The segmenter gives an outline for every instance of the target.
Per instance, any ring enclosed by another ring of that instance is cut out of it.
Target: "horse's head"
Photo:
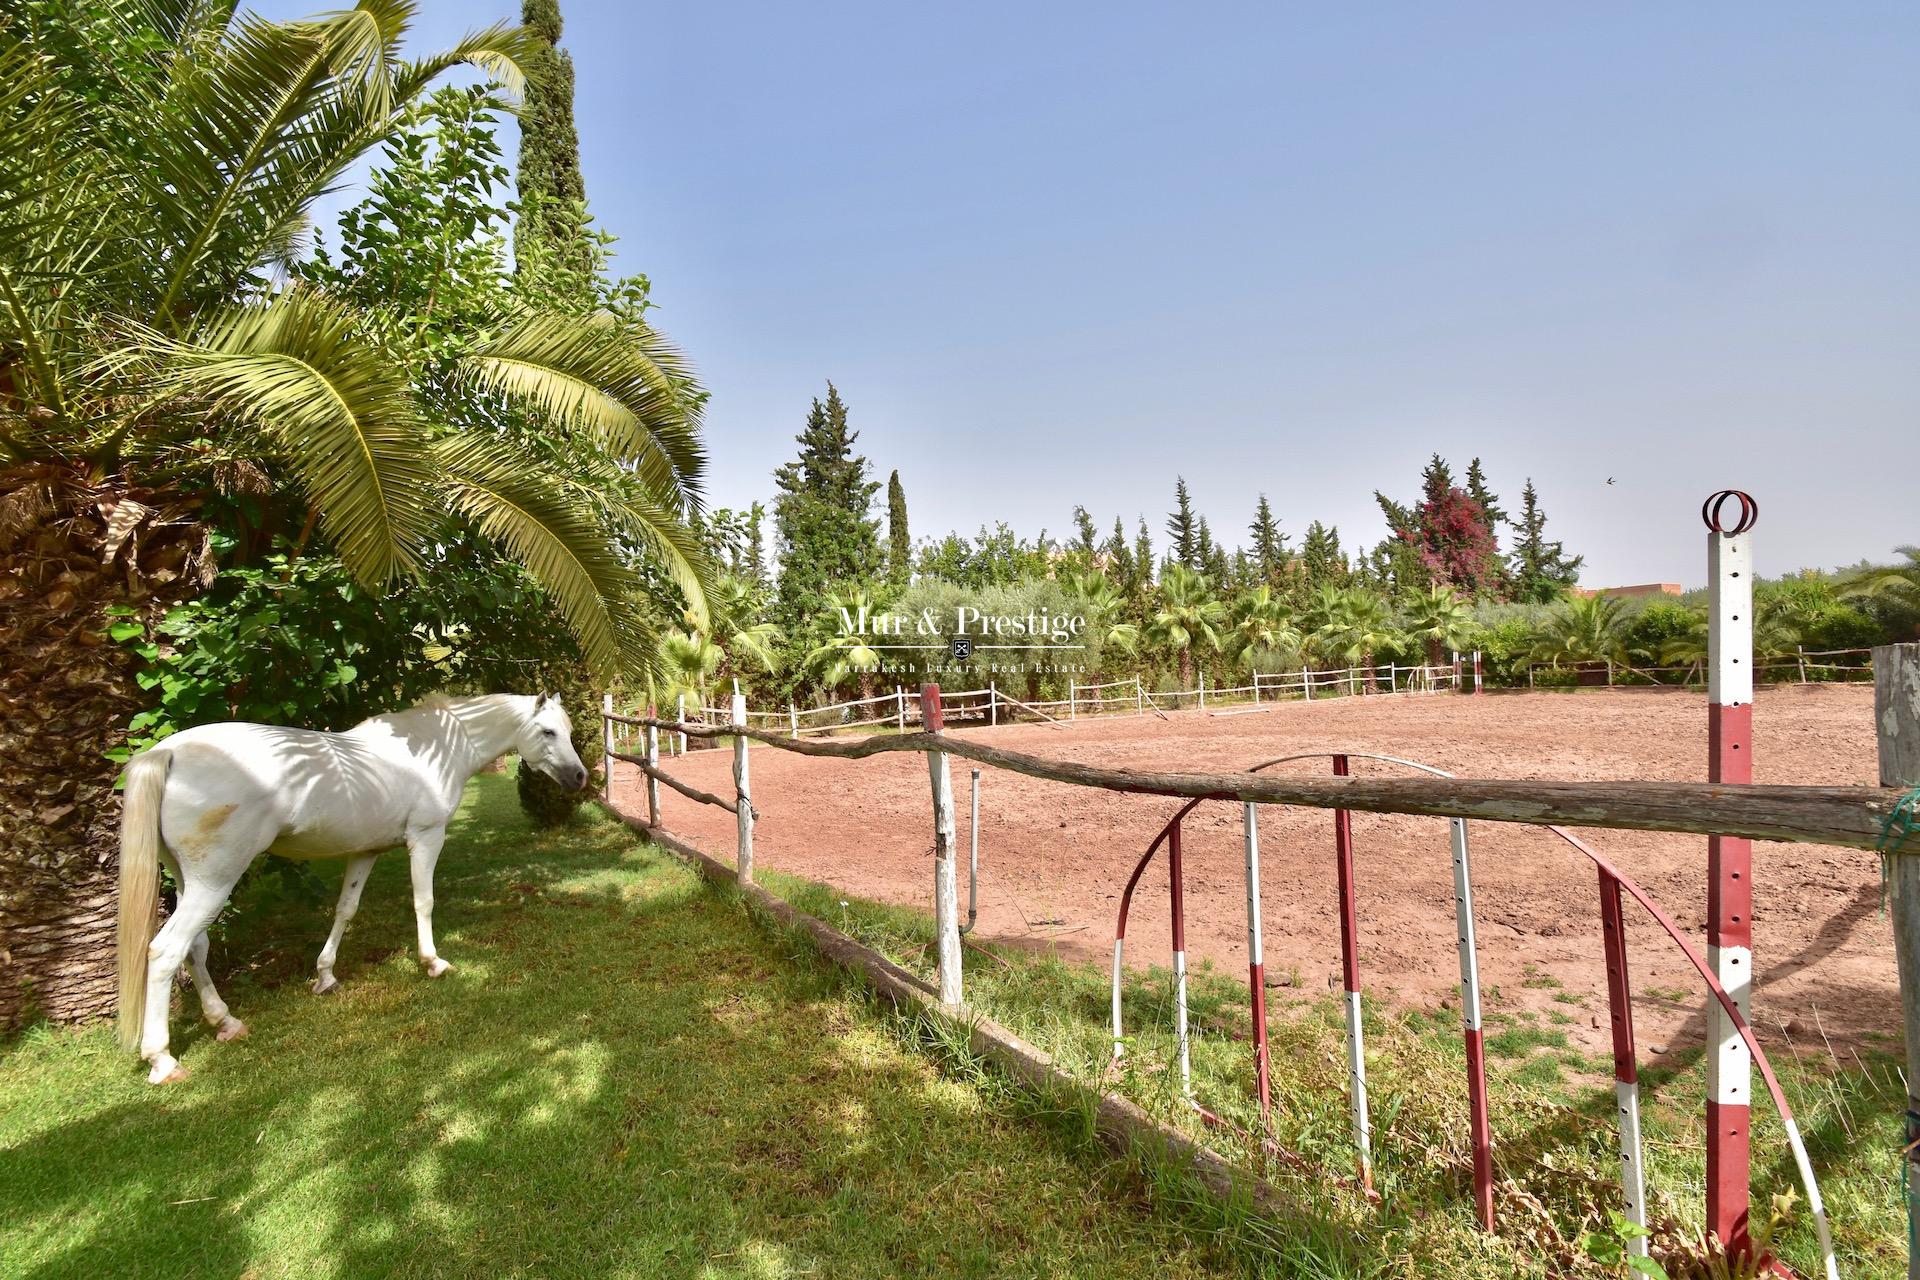
[[[571,721],[560,700],[543,693],[536,699],[531,713],[522,728],[517,749],[523,761],[545,774],[561,786],[573,790],[584,789],[588,781],[588,773],[571,743]]]

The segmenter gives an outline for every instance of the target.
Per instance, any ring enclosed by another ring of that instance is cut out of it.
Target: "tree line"
[[[793,460],[775,469],[772,503],[709,512],[696,523],[706,551],[724,572],[711,628],[685,630],[670,640],[662,691],[703,699],[736,678],[760,701],[810,703],[909,684],[940,671],[969,683],[947,653],[892,651],[871,635],[849,634],[842,618],[889,609],[939,620],[942,640],[958,603],[1009,614],[1074,612],[1087,620],[1085,646],[1067,656],[1040,643],[973,660],[981,683],[997,668],[1001,687],[1030,698],[1061,696],[1069,683],[1141,676],[1153,688],[1191,689],[1203,675],[1216,686],[1247,683],[1254,672],[1446,663],[1451,652],[1479,649],[1495,682],[1565,682],[1586,666],[1610,667],[1620,680],[1682,681],[1699,674],[1707,647],[1704,600],[1695,596],[1631,601],[1578,589],[1584,558],[1550,535],[1542,496],[1529,477],[1511,514],[1476,456],[1461,475],[1438,453],[1421,470],[1418,495],[1403,501],[1375,491],[1388,535],[1366,550],[1347,550],[1337,527],[1310,520],[1296,546],[1263,493],[1241,537],[1224,537],[1198,512],[1185,477],[1177,477],[1159,540],[1144,516],[1103,526],[1086,506],[1075,506],[1068,537],[1023,536],[1002,521],[968,536],[912,537],[902,475],[891,472],[883,508],[877,471],[861,452],[841,391],[830,383],[809,408]],[[1896,565],[1798,574],[1757,585],[1756,652],[1762,660],[1811,649],[1854,648],[1914,634],[1920,619],[1920,554],[1907,547]]]

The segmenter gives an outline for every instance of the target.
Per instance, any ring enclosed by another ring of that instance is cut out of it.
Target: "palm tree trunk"
[[[151,616],[206,585],[211,569],[204,528],[159,512],[151,496],[137,502],[123,488],[90,486],[74,471],[33,464],[0,471],[0,671],[0,1029],[16,1026],[34,1011],[64,1022],[108,1015],[113,1008],[119,802],[114,788],[120,768],[104,752],[123,744],[127,722],[149,699],[135,681],[138,658],[105,634],[109,606],[131,604]]]

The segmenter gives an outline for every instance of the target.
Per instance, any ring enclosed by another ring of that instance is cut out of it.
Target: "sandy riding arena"
[[[1520,779],[1705,781],[1705,697],[1652,690],[1338,699],[1234,716],[1198,712],[956,731],[1004,747],[1107,766],[1229,771],[1292,753],[1337,750],[1401,755],[1468,776]],[[1117,898],[1136,860],[1179,801],[1089,790],[986,769],[982,774],[979,938],[1101,962],[1110,956]],[[1871,853],[1810,845],[1755,844],[1755,1020],[1764,1038],[1819,1050],[1822,1031],[1838,1045],[1897,1029],[1900,1020],[1891,932],[1879,910],[1879,865]],[[863,761],[811,759],[757,746],[752,753],[758,863],[884,902],[930,910],[932,867],[929,779],[918,754],[890,754]],[[1470,823],[1483,969],[1494,1007],[1576,1014],[1575,1039],[1592,1049],[1606,1042],[1597,880],[1589,863],[1547,832],[1504,824]],[[1354,814],[1360,941],[1365,989],[1379,998],[1430,1006],[1453,994],[1457,973],[1445,821],[1411,816]],[[1306,994],[1339,986],[1331,813],[1268,807],[1260,811],[1267,975]],[[1876,777],[1871,688],[1815,685],[1763,689],[1755,708],[1756,782],[1870,786]],[[1229,972],[1244,972],[1246,939],[1239,805],[1204,804],[1185,823],[1189,952]],[[1704,946],[1706,838],[1633,832],[1580,831],[1605,856],[1636,879]],[[1628,925],[1642,1043],[1677,1047],[1699,1043],[1705,1002],[1696,976],[1652,923],[1634,914]],[[1156,860],[1137,892],[1127,939],[1130,962],[1165,965],[1169,946],[1165,860]],[[664,792],[665,825],[724,858],[733,852],[733,816]],[[731,795],[728,751],[698,751],[664,762],[676,778]],[[961,857],[966,853],[968,761],[953,759]],[[624,764],[616,774],[616,801],[641,813],[646,802]],[[1280,767],[1324,775],[1323,759]],[[1395,772],[1389,766],[1357,760],[1355,773]]]

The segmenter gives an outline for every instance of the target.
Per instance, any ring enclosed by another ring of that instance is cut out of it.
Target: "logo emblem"
[[[963,661],[969,659],[973,650],[973,637],[964,634],[953,637],[951,644],[951,651],[954,661]]]

